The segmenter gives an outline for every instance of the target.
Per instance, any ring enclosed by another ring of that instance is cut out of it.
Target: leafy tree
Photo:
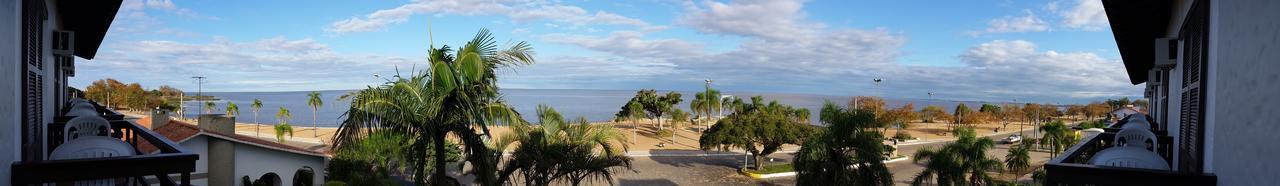
[[[333,180],[339,180],[354,185],[389,185],[384,183],[394,183],[394,179],[389,174],[390,170],[403,171],[406,167],[403,163],[410,159],[411,154],[405,150],[416,144],[404,142],[409,141],[405,136],[389,131],[375,131],[359,139],[355,139],[350,143],[335,149],[335,158],[331,161],[328,179]],[[447,142],[445,158],[448,162],[458,161],[461,156],[457,143]],[[427,157],[435,157],[434,152],[428,152]],[[431,167],[427,167],[429,172]]]
[[[985,103],[980,107],[979,112],[990,113],[996,113],[1000,112],[1001,108],[998,106],[990,104],[985,104]]]
[[[986,156],[986,151],[994,146],[994,141],[986,137],[978,138],[972,128],[962,127],[954,130],[954,135],[959,136],[957,140],[938,149],[927,148],[917,151],[913,156],[913,163],[925,165],[925,170],[917,175],[913,180],[912,185],[919,185],[931,179],[940,185],[984,185],[991,184],[991,177],[985,173],[991,170],[999,170],[1002,166],[1000,161]]]
[[[321,94],[317,92],[313,91],[308,94],[308,105],[313,112],[313,137],[318,137],[318,128],[316,115],[319,108],[323,106],[323,102],[321,98]]]
[[[898,108],[890,110],[884,111],[883,113],[876,116],[876,120],[880,122],[889,124],[885,129],[881,131],[881,135],[887,132],[887,128],[892,127],[896,127],[900,129],[900,131],[907,129],[911,127],[910,122],[911,119],[919,117],[919,114],[914,111],[914,104],[908,103]]]
[[[1006,154],[1004,162],[1005,166],[1004,168],[1011,171],[1016,172],[1021,172],[1031,167],[1030,163],[1029,150],[1028,145],[1024,143],[1024,145],[1015,146],[1009,149],[1008,154]]]
[[[293,134],[293,130],[291,126],[288,121],[292,119],[292,115],[290,111],[285,107],[281,106],[277,112],[276,117],[280,122],[274,127],[276,136],[279,142],[284,142],[283,136],[287,133],[292,139]]]
[[[794,163],[798,173],[797,185],[826,185],[836,183],[851,185],[892,185],[892,175],[883,162],[885,152],[889,150],[881,143],[883,137],[873,129],[876,120],[875,115],[868,111],[855,112],[856,108],[844,109],[829,101],[824,104],[820,117],[826,128],[818,128],[816,136],[805,141],[796,156]]]
[[[672,129],[671,142],[676,144],[676,138],[675,140],[676,132],[682,128],[682,123],[689,121],[690,114],[679,109],[674,109],[671,114],[672,122]]]
[[[662,122],[663,116],[670,113],[673,108],[682,101],[681,98],[681,94],[674,92],[670,92],[660,97],[654,89],[644,89],[637,92],[637,93],[631,100],[640,104],[648,114],[649,117],[657,121],[658,129],[660,130],[664,129]]]
[[[924,108],[919,112],[921,112],[922,120],[927,123],[932,123],[936,120],[946,120],[944,119],[947,115],[943,108],[938,106],[931,105]]]
[[[483,139],[489,134],[488,126],[502,124],[514,124],[524,122],[516,111],[502,100],[498,90],[496,69],[534,64],[531,46],[525,42],[517,42],[501,50],[488,30],[480,30],[473,39],[455,51],[447,46],[429,48],[427,69],[405,76],[398,76],[381,85],[360,90],[349,97],[351,103],[344,116],[334,140],[334,146],[342,146],[375,130],[385,130],[406,136],[406,143],[415,145],[402,149],[413,155],[405,162],[413,171],[415,184],[426,184],[429,177],[432,185],[443,185],[457,182],[445,174],[445,156],[425,157],[429,150],[439,154],[446,154],[446,136],[455,137],[465,149],[465,159],[474,167],[466,174],[474,174],[476,183],[483,185],[500,185],[496,171],[502,152],[488,148]],[[433,166],[430,176],[425,170],[427,166]]]
[[[701,150],[719,149],[726,150],[733,148],[743,149],[751,153],[757,163],[755,168],[759,170],[763,169],[763,158],[777,151],[785,144],[799,144],[806,136],[812,130],[808,124],[796,122],[794,116],[787,113],[794,113],[790,107],[774,102],[768,105],[763,104],[761,96],[752,97],[752,103],[744,105],[744,110],[738,111],[719,121],[700,136],[699,141]]]
[[[642,104],[638,102],[633,100],[624,105],[619,113],[615,114],[615,118],[619,121],[628,120],[632,122],[631,128],[633,133],[631,143],[634,144],[637,140],[638,121],[646,117]]]
[[[252,103],[251,105],[251,109],[254,115],[255,132],[255,136],[259,136],[259,128],[261,127],[259,122],[258,121],[258,114],[262,106],[262,101],[256,98],[255,98]]]
[[[507,180],[518,172],[524,185],[549,185],[554,182],[566,182],[572,185],[579,185],[584,181],[605,181],[612,184],[612,176],[622,169],[631,170],[631,158],[624,156],[626,147],[623,136],[611,126],[589,124],[585,118],[580,118],[575,121],[567,121],[553,108],[543,105],[538,106],[539,125],[534,126],[521,123],[512,124],[512,133],[503,136],[495,142],[496,149],[506,149],[511,146],[516,146],[510,158],[499,172],[500,180]]]
[[[226,114],[233,117],[239,115],[240,113],[238,106],[232,102],[228,102],[228,104],[226,108],[225,107]]]

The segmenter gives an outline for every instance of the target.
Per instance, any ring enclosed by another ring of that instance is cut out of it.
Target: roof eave
[[[1165,0],[1102,0],[1102,2],[1125,67],[1132,84],[1140,84],[1147,81],[1147,71],[1153,67],[1154,57],[1154,40],[1164,36],[1168,25],[1172,6],[1172,2]]]
[[[93,59],[115,17],[121,5],[123,0],[61,0],[56,2],[58,12],[65,30],[75,31],[75,36],[74,55],[87,59]]]

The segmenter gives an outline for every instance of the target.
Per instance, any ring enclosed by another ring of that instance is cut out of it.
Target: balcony
[[[45,160],[17,162],[12,165],[12,185],[25,185],[49,183],[69,183],[77,181],[125,178],[131,185],[190,185],[191,173],[195,171],[195,166],[198,155],[191,151],[160,135],[133,122],[125,120],[123,115],[93,103],[98,112],[107,120],[113,133],[110,137],[121,140],[133,147],[134,153],[140,155],[110,157],[55,160]],[[71,117],[58,116],[54,122],[47,125],[48,154],[63,143],[63,128]],[[160,150],[156,153],[147,154],[137,150],[140,145],[151,145]]]
[[[1209,174],[1188,173],[1170,170],[1131,168],[1093,165],[1088,163],[1097,152],[1115,145],[1115,137],[1118,131],[1127,123],[1126,119],[1111,125],[1104,129],[1104,132],[1084,139],[1071,147],[1045,165],[1046,175],[1046,185],[1216,185],[1216,176]],[[1155,130],[1157,142],[1154,146],[1154,150],[1167,164],[1172,165],[1173,148],[1172,143],[1174,139],[1168,136],[1166,131],[1160,130]]]

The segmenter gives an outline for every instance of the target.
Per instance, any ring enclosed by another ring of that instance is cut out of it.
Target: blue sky
[[[922,98],[934,91],[935,98],[998,101],[1011,100],[1067,103],[1140,95],[1142,87],[1129,85],[1099,0],[981,1],[809,1],[799,0],[691,1],[663,0],[631,1],[438,0],[430,1],[300,1],[126,0],[96,58],[80,64],[80,72],[70,82],[80,88],[95,80],[109,77],[153,88],[163,84],[194,91],[196,85],[190,76],[208,76],[205,91],[283,91],[355,89],[381,82],[371,74],[394,74],[398,67],[403,74],[422,62],[432,37],[437,45],[459,46],[481,29],[490,29],[499,41],[529,41],[535,47],[537,64],[503,73],[500,83],[505,88],[606,89],[637,89],[700,90],[703,79],[712,79],[721,90],[842,95],[870,95],[903,98]],[[871,83],[874,78],[886,79],[880,84]]]

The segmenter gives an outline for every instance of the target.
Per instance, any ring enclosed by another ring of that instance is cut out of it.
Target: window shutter
[[[1204,75],[1207,70],[1208,25],[1207,21],[1208,11],[1207,4],[1197,0],[1188,14],[1188,18],[1181,30],[1180,37],[1185,39],[1183,66],[1182,72],[1184,79],[1182,83],[1182,96],[1181,101],[1182,109],[1180,113],[1180,147],[1179,170],[1186,172],[1199,173],[1203,171],[1204,137],[1204,117],[1205,110],[1204,89],[1207,83]]]
[[[22,146],[23,160],[38,160],[43,159],[42,147],[43,129],[44,123],[43,76],[44,72],[43,63],[43,40],[44,24],[47,17],[47,9],[44,1],[40,0],[23,1],[23,17],[22,52],[25,63],[21,64],[25,76],[22,83],[22,127]]]

